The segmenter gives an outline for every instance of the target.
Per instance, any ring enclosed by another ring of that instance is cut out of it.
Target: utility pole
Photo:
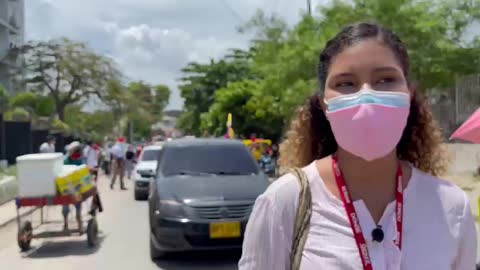
[[[129,123],[129,135],[130,143],[133,143],[134,139],[134,124],[132,120],[130,120]]]
[[[307,0],[307,7],[308,15],[311,16],[312,16],[311,5],[311,0]]]

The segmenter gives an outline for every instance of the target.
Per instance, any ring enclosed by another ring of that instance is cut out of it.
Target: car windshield
[[[245,175],[258,173],[258,167],[252,156],[243,145],[194,145],[196,146],[174,147],[166,149],[161,166],[162,173],[167,176],[180,174],[197,175],[215,174],[222,175]]]
[[[155,150],[145,150],[143,153],[141,160],[144,161],[157,161],[159,156],[160,150],[161,149],[157,149]]]

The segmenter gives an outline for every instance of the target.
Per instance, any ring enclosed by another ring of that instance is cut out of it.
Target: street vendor
[[[66,146],[67,154],[64,160],[64,165],[75,165],[79,166],[84,164],[84,159],[82,151],[82,147],[81,142],[75,141]],[[81,201],[74,204],[76,211],[76,219],[78,224],[78,228],[81,233],[83,230],[82,226],[81,207]],[[62,211],[63,216],[64,220],[64,230],[67,231],[69,230],[68,225],[68,217],[70,210],[70,205],[64,205]]]

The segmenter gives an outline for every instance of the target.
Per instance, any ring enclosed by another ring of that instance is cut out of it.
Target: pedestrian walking
[[[134,147],[131,145],[129,145],[126,154],[126,165],[127,177],[130,181],[131,179],[132,173],[134,169],[136,161],[136,155]]]
[[[95,146],[92,141],[87,141],[86,145],[83,152],[86,162],[87,166],[94,175],[96,180],[98,176],[98,171],[100,155],[98,145]]]
[[[256,201],[246,229],[242,257],[239,263],[239,270],[306,270],[323,269],[334,270],[383,269],[392,270],[431,269],[460,270],[475,269],[477,250],[475,225],[466,193],[453,184],[438,178],[446,170],[447,160],[441,132],[427,104],[415,90],[409,78],[410,60],[406,47],[395,33],[375,23],[357,23],[346,27],[327,43],[320,55],[318,69],[319,89],[298,112],[280,150],[282,166],[296,169],[277,180]]]
[[[39,151],[41,153],[55,153],[55,148],[56,140],[54,136],[50,135],[48,135],[45,142],[40,146]]]
[[[82,154],[82,146],[79,141],[75,141],[66,146],[67,154],[64,160],[64,165],[74,165],[79,166],[85,164],[85,160]],[[76,212],[76,218],[79,232],[80,231],[81,233],[83,229],[82,224],[82,218],[81,214],[82,210],[82,206],[81,202],[79,202],[74,204]],[[69,230],[68,218],[70,211],[70,206],[65,204],[62,208],[62,213],[64,221],[64,230],[67,231]]]
[[[112,156],[111,151],[112,145],[109,141],[107,144],[106,142],[102,150],[102,154],[103,158],[102,157],[103,162],[102,165],[105,175],[110,176],[112,171]]]
[[[94,178],[94,181],[97,182],[98,180],[99,167],[100,153],[100,148],[96,143],[95,145],[92,141],[88,141],[83,151],[87,167],[88,167],[90,172]],[[103,212],[103,207],[100,196],[97,189],[97,193],[93,197],[90,212],[94,216],[97,209],[101,212]]]
[[[113,173],[112,171],[113,174],[110,186],[112,190],[116,181],[117,177],[120,178],[120,184],[121,190],[126,190],[125,184],[124,182],[124,178],[126,166],[126,151],[125,146],[126,142],[125,138],[121,137],[117,141],[111,150],[112,155],[112,159],[113,165],[112,164]]]

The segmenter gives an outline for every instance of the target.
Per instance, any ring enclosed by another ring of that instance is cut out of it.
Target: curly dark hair
[[[334,38],[327,42],[326,46],[320,55],[318,69],[318,75],[320,90],[309,98],[305,105],[299,108],[286,135],[286,139],[281,145],[280,150],[282,167],[303,167],[315,160],[331,155],[337,150],[337,144],[328,120],[320,103],[323,97],[327,77],[332,60],[345,49],[362,41],[374,39],[393,51],[403,70],[404,75],[411,87],[408,77],[410,61],[407,49],[401,40],[394,32],[375,23],[367,23],[363,22],[347,26],[340,31]],[[421,170],[434,175],[440,175],[446,172],[449,160],[447,151],[443,144],[443,138],[438,123],[434,120],[429,106],[423,97],[416,90],[412,99],[408,120],[400,141],[397,146],[397,154],[399,159],[408,161]]]

